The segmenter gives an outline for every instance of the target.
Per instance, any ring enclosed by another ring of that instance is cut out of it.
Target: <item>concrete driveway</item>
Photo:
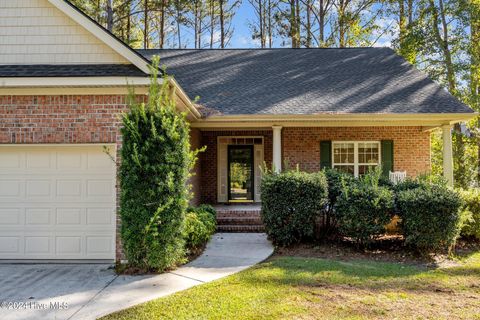
[[[111,265],[99,264],[0,264],[0,319],[92,319],[154,299],[235,273],[262,261],[272,254],[273,248],[264,234],[246,233],[220,233],[213,236],[204,253],[194,261],[171,272],[157,275],[137,276],[116,276]]]

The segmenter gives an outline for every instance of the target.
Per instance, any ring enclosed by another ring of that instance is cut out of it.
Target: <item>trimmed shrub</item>
[[[325,176],[322,172],[312,173],[308,173],[296,171],[287,171],[279,174],[266,172],[263,177],[261,185],[262,203],[262,217],[267,233],[274,244],[283,246],[287,246],[313,237],[315,229],[315,221],[327,202],[327,182]]]
[[[462,201],[457,193],[441,185],[434,185],[425,183],[418,187],[399,191],[397,195],[397,207],[402,220],[401,225],[405,238],[405,243],[424,253],[446,249],[450,249],[459,235],[461,226],[461,216],[459,211]]]
[[[392,220],[394,201],[393,192],[387,188],[372,184],[370,179],[359,179],[358,183],[345,186],[337,200],[335,207],[335,213],[338,223],[339,230],[343,235],[351,238],[360,246],[369,245],[377,237],[385,233],[386,225]]]
[[[202,205],[196,208],[189,208],[185,218],[185,223],[183,231],[183,237],[185,240],[185,247],[190,252],[203,247],[210,239],[215,232],[216,228],[216,213],[212,206]]]
[[[123,138],[121,153],[121,163],[119,175],[121,193],[120,197],[121,233],[124,251],[130,266],[144,270],[163,271],[176,265],[184,260],[184,241],[182,235],[183,225],[189,197],[189,189],[185,186],[197,154],[190,150],[189,135],[189,126],[184,115],[178,112],[166,77],[160,86],[158,82],[158,58],[152,66],[152,76],[147,103],[139,103],[132,92],[129,99],[129,111],[122,116],[123,127],[121,131]]]
[[[345,186],[353,184],[357,182],[353,175],[348,173],[343,172],[332,168],[327,168],[323,170],[326,177],[328,185],[328,203],[325,207],[322,214],[319,228],[321,234],[325,236],[330,235],[336,232],[337,224],[335,215],[334,210],[337,200]]]
[[[462,218],[464,221],[463,226],[461,232],[462,236],[474,237],[480,240],[480,188],[473,188],[466,190],[459,190],[459,194],[463,201],[463,204],[461,210],[462,214]]]

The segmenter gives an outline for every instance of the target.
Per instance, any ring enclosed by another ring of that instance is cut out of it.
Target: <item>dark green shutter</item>
[[[331,141],[321,141],[320,144],[320,167],[321,169],[326,168],[331,168],[332,166],[332,145]]]
[[[394,171],[394,167],[393,166],[394,162],[393,145],[393,141],[391,140],[382,140],[381,143],[381,152],[382,170],[384,175],[388,177],[389,171]]]

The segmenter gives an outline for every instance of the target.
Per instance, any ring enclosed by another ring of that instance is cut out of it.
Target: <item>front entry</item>
[[[261,202],[260,188],[262,173],[261,167],[264,163],[264,140],[262,136],[219,136],[217,139],[217,203],[242,202]]]
[[[253,145],[228,145],[228,198],[229,202],[254,202],[254,150]]]

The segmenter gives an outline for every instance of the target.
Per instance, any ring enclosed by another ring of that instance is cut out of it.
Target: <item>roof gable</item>
[[[325,114],[372,114],[473,113],[473,111],[389,48],[355,48],[341,49],[235,49],[213,50],[139,50],[148,58],[159,54],[161,63],[166,65],[168,73],[174,75],[180,84],[191,97],[199,96],[198,103],[207,108],[209,114],[234,115],[302,115]]]
[[[0,1],[0,64],[7,65],[26,65],[39,64],[44,65],[87,64],[133,64],[146,73],[148,73],[148,62],[118,39],[77,9],[67,1],[61,0],[24,0],[20,1]]]

